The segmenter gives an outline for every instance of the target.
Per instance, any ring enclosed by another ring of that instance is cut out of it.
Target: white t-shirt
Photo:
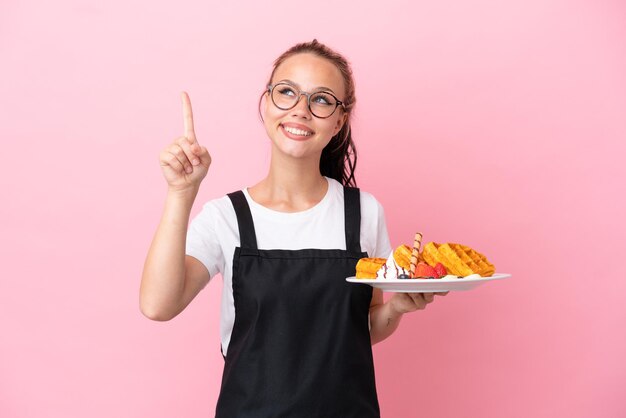
[[[334,179],[327,178],[329,186],[327,193],[320,202],[311,208],[300,212],[288,213],[272,210],[254,202],[245,188],[243,192],[250,207],[259,249],[275,249],[296,250],[309,248],[326,249],[346,249],[344,218],[344,206],[343,185]],[[225,196],[207,202],[200,213],[192,220],[187,234],[186,253],[204,264],[212,278],[219,273],[223,274],[223,285],[220,327],[222,352],[226,354],[234,323],[235,313],[232,284],[232,267],[235,248],[240,245],[240,240],[237,219],[230,197]],[[361,225],[360,238],[361,250],[367,253],[369,257],[387,257],[392,251],[385,221],[383,207],[370,193],[360,191],[361,211]]]

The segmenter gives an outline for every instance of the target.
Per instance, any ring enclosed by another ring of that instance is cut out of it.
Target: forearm
[[[403,314],[394,309],[390,301],[370,307],[370,334],[372,345],[384,340],[388,337],[398,328]]]
[[[141,310],[147,317],[157,320],[166,320],[172,318],[179,312],[185,285],[185,242],[190,213],[196,193],[195,191],[187,193],[168,193],[161,219],[146,258],[142,277],[140,293],[140,304]]]
[[[438,292],[434,293],[396,293],[383,304],[382,294],[374,297],[370,309],[370,319],[371,327],[370,332],[372,344],[382,341],[394,332],[397,328],[401,318],[404,313],[412,312],[418,310],[423,310],[430,303],[434,300],[435,295],[440,296],[445,296],[449,292]]]

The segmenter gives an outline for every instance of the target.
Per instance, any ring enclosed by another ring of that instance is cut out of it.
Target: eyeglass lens
[[[326,118],[333,114],[337,106],[337,100],[330,94],[323,92],[317,92],[310,95],[309,104],[309,108],[312,114],[320,118]],[[272,90],[272,100],[277,107],[283,110],[288,110],[294,107],[300,98],[301,92],[291,85],[279,83]]]

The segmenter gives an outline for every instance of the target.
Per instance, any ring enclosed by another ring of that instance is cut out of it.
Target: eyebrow
[[[334,94],[336,94],[331,88],[323,86],[321,86],[314,89],[313,92],[320,91],[328,91]],[[300,85],[297,83],[293,81],[288,79],[283,79],[285,80],[278,81],[276,84],[283,82],[286,82],[293,85],[297,87],[301,90]]]

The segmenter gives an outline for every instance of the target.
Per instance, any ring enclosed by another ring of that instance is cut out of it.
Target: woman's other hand
[[[415,311],[416,310],[424,310],[429,303],[433,302],[435,296],[445,296],[450,292],[437,292],[435,293],[394,293],[389,302],[395,311],[402,314]]]

